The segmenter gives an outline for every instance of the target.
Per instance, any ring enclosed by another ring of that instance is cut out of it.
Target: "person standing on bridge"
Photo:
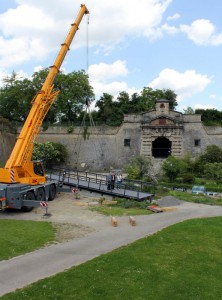
[[[115,189],[115,185],[116,177],[114,172],[112,172],[111,175],[111,190]]]
[[[107,190],[111,190],[112,186],[112,174],[110,173],[107,177]]]
[[[117,174],[117,185],[116,183],[117,189],[120,189],[122,181],[122,174],[118,173],[120,174]]]

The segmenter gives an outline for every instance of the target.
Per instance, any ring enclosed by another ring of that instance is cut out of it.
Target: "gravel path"
[[[94,226],[94,232],[89,232],[85,235],[66,242],[54,245],[5,261],[0,261],[0,274],[4,274],[0,279],[0,296],[23,287],[40,279],[48,277],[72,267],[122,246],[131,243],[136,240],[154,233],[164,228],[187,219],[203,217],[222,216],[222,207],[204,205],[185,202],[170,198],[160,200],[168,206],[174,204],[176,208],[175,210],[149,215],[139,216],[135,217],[137,226],[130,226],[128,217],[123,217],[117,218],[118,222],[118,227],[112,227],[110,221],[110,217],[101,216],[95,221],[90,221]],[[88,219],[87,226],[90,222]]]

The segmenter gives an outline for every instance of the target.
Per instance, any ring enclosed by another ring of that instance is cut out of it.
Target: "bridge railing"
[[[104,186],[108,186],[107,175],[109,174],[102,174],[91,172],[85,171],[73,170],[62,168],[58,169],[52,169],[48,172],[48,176],[50,180],[52,175],[57,175],[59,183],[62,185],[64,183],[71,184],[75,181],[77,186],[78,186],[84,183],[84,187],[89,189],[95,187],[95,183],[100,191],[102,188],[104,191]],[[149,192],[150,193],[155,194],[155,187],[154,183],[135,180],[124,178],[121,184],[120,183],[120,188],[125,196],[128,190],[134,191],[137,193],[137,197],[139,197],[139,193],[143,192],[145,193]],[[110,193],[112,193],[114,189],[113,189],[111,185]],[[116,183],[114,183],[114,188],[116,188]]]

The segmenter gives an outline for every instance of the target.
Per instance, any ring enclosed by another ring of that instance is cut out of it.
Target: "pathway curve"
[[[136,217],[137,226],[129,226],[128,217],[124,217],[118,218],[119,224],[118,228],[110,226],[110,218],[107,216],[107,223],[100,229],[83,237],[78,238],[64,243],[54,245],[20,256],[13,258],[9,260],[0,262],[0,296],[32,283],[40,279],[45,278],[92,259],[100,255],[111,251],[119,247],[129,244],[136,240],[154,233],[164,228],[187,219],[203,217],[222,216],[222,207],[181,202],[175,211],[170,211],[162,213]]]

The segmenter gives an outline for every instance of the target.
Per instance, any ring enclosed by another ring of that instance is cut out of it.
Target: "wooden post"
[[[134,217],[132,216],[129,217],[129,222],[131,226],[136,226],[136,221]]]
[[[111,217],[111,223],[113,227],[117,227],[118,225],[117,219],[115,217]]]

